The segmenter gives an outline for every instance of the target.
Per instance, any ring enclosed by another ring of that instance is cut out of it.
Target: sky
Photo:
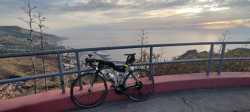
[[[33,12],[40,12],[47,18],[46,25],[47,27],[46,32],[55,34],[61,36],[67,37],[69,39],[63,43],[74,48],[86,47],[107,46],[135,44],[139,44],[138,40],[141,34],[141,30],[144,29],[146,33],[148,43],[160,43],[183,42],[212,41],[218,41],[222,36],[223,32],[227,32],[227,40],[247,40],[250,36],[250,0],[31,0],[32,5],[37,7]],[[0,13],[1,17],[0,21],[0,25],[16,25],[28,28],[26,24],[17,18],[25,18],[26,16],[21,9],[21,7],[25,6],[25,0],[0,0]]]

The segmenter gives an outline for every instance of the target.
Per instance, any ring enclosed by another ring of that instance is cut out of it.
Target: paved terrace
[[[148,100],[144,102],[140,102],[122,101],[117,102],[107,103],[99,107],[93,109],[83,110],[72,110],[68,112],[250,112],[250,87],[247,88],[240,88],[208,89],[204,89],[188,91],[177,92],[165,93],[164,94],[156,95]]]

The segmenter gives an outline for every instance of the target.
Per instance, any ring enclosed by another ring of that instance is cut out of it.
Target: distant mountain
[[[0,51],[3,52],[20,51],[29,49],[28,41],[27,40],[29,37],[29,30],[23,28],[18,26],[0,26]],[[46,41],[46,49],[54,49],[63,48],[63,46],[60,46],[58,43],[63,40],[66,39],[55,35],[49,34],[44,34],[44,37]],[[34,31],[32,34],[33,43],[36,49],[39,49],[40,43],[40,36],[39,32]]]
[[[185,59],[192,59],[207,58],[208,56],[208,52],[206,51],[200,52],[194,49],[195,50],[189,50],[187,51],[183,54],[175,58],[176,60]]]
[[[205,51],[200,52],[194,49],[193,50],[189,50],[185,52],[185,53],[181,55],[174,59],[177,59],[175,60],[190,59],[208,58],[208,53],[209,52]],[[225,57],[250,57],[250,49],[248,48],[233,48],[235,49],[230,49],[225,52]],[[215,58],[219,58],[220,56],[220,54],[219,53],[215,53],[214,51],[213,56]]]

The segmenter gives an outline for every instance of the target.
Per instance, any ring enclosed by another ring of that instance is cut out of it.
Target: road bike
[[[98,106],[104,102],[106,97],[108,94],[109,90],[114,90],[116,94],[123,95],[127,96],[130,99],[137,102],[144,101],[152,95],[154,91],[154,78],[150,75],[149,71],[143,68],[136,67],[131,65],[136,61],[135,57],[135,53],[131,54],[125,54],[127,57],[126,63],[122,65],[118,65],[110,61],[106,61],[92,58],[93,57],[90,53],[85,60],[86,65],[92,69],[87,72],[85,72],[78,76],[72,83],[70,90],[70,97],[72,101],[77,107],[84,108],[92,108]]]

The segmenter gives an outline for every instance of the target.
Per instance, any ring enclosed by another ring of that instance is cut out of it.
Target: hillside
[[[163,75],[172,74],[191,73],[195,73],[206,72],[207,68],[207,62],[198,62],[194,63],[180,63],[174,64],[156,65],[155,69],[156,73],[156,74],[160,75],[165,74]],[[226,61],[223,66],[222,71],[227,72],[250,72],[250,62],[248,61]],[[208,52],[206,51],[199,52],[196,50],[189,50],[174,59],[175,60],[195,59],[201,59],[208,58]],[[236,48],[234,49],[228,50],[225,52],[225,56],[226,58],[235,57],[250,57],[250,49],[246,48]],[[218,61],[213,61],[212,66],[212,71],[215,72],[217,67]],[[220,54],[216,53],[214,53],[213,57],[219,58]]]
[[[29,30],[22,28],[18,26],[0,26],[0,52],[3,53],[9,53],[16,52],[25,51],[29,49],[29,47],[27,39],[29,36]],[[46,49],[53,49],[64,48],[58,44],[60,41],[64,40],[64,38],[56,36],[57,35],[48,34],[44,34],[44,37],[46,41]],[[33,42],[36,49],[39,49],[40,43],[40,36],[39,32],[36,32],[36,31],[32,33]]]
[[[31,49],[28,40],[27,40],[29,36],[29,30],[16,26],[0,26],[0,55],[3,55],[11,53],[21,53],[32,50]],[[6,79],[25,76],[33,74],[32,61],[30,57],[21,57],[19,58],[14,58],[0,59],[0,71],[0,80],[2,79]],[[41,85],[45,84],[43,80],[35,81],[37,80],[33,81],[26,81],[22,87],[21,91],[16,90],[15,85],[3,84],[5,85],[0,85],[0,99],[7,99],[13,97],[25,95],[30,94],[32,94],[34,90],[33,91],[34,87],[39,91],[43,90],[44,86]],[[48,34],[44,34],[45,43],[45,49],[43,50],[64,49],[64,47],[60,45],[59,44],[60,41],[64,40],[64,38],[56,36],[57,35]],[[46,56],[45,58],[45,62],[44,64],[46,68],[45,72],[53,72],[57,71],[57,64],[55,56]],[[32,35],[34,50],[38,51],[42,49],[40,47],[41,45],[41,38],[39,32],[33,32]],[[36,74],[42,74],[43,72],[42,60],[41,57],[35,57],[34,62],[36,70]],[[51,79],[46,82],[49,84],[47,84],[49,88],[55,88],[58,84],[53,80]]]

